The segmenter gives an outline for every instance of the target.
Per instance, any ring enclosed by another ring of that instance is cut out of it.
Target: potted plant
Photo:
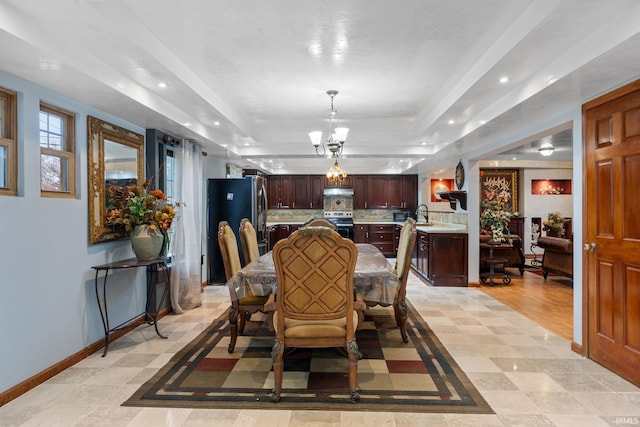
[[[564,234],[564,230],[565,218],[560,215],[559,212],[548,213],[548,219],[543,222],[543,230],[546,231],[548,236],[552,236],[559,237]]]
[[[155,259],[163,252],[169,242],[168,231],[176,214],[172,205],[167,203],[165,194],[160,189],[148,191],[149,181],[147,180],[140,189],[134,184],[122,186],[115,184],[109,185],[109,199],[107,205],[107,216],[105,224],[115,232],[123,236],[131,237],[132,247],[137,258],[141,260]]]

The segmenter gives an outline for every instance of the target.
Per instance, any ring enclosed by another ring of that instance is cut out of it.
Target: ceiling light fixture
[[[326,156],[327,148],[331,153],[331,157],[335,158],[339,158],[342,153],[344,144],[346,141],[349,130],[348,128],[342,127],[334,127],[334,120],[336,126],[339,126],[339,120],[337,114],[337,110],[334,109],[333,101],[335,96],[339,93],[337,90],[328,90],[327,93],[331,100],[331,107],[329,111],[329,135],[323,142],[322,135],[322,131],[313,131],[308,134],[318,156]],[[322,146],[322,152],[321,154],[318,147]]]
[[[336,158],[334,165],[329,170],[326,175],[330,182],[342,182],[347,177],[347,173],[341,169],[337,159]]]
[[[543,143],[539,149],[539,151],[541,155],[546,157],[551,155],[554,151],[555,150],[554,146],[550,143],[546,142],[547,143]]]

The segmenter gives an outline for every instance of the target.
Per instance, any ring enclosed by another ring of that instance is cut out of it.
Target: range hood
[[[325,188],[323,192],[324,197],[325,196],[335,196],[352,197],[354,193],[352,188]]]

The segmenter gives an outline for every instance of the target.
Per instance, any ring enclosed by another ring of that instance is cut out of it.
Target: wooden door
[[[640,192],[637,187],[640,180],[640,80],[624,87],[583,106],[584,146],[586,173],[584,188],[584,204],[586,215],[584,219],[584,281],[586,285],[587,319],[587,356],[639,386],[640,384],[640,255],[640,222],[638,218],[640,207]]]

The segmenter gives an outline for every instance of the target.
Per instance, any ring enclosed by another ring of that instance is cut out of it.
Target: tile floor
[[[0,426],[92,426],[123,426],[132,427],[165,426],[179,427],[212,426],[359,426],[363,425],[453,427],[463,426],[520,427],[556,426],[570,427],[640,426],[640,389],[595,363],[571,352],[569,342],[544,329],[476,288],[433,288],[412,277],[408,285],[408,298],[434,331],[494,410],[496,415],[436,414],[306,411],[273,410],[269,411],[138,408],[119,405],[228,306],[228,293],[224,287],[208,287],[203,294],[203,306],[181,315],[170,315],[160,320],[160,330],[170,336],[168,340],[158,340],[152,327],[143,326],[112,343],[108,356],[102,359],[100,351],[13,401],[0,408]]]

